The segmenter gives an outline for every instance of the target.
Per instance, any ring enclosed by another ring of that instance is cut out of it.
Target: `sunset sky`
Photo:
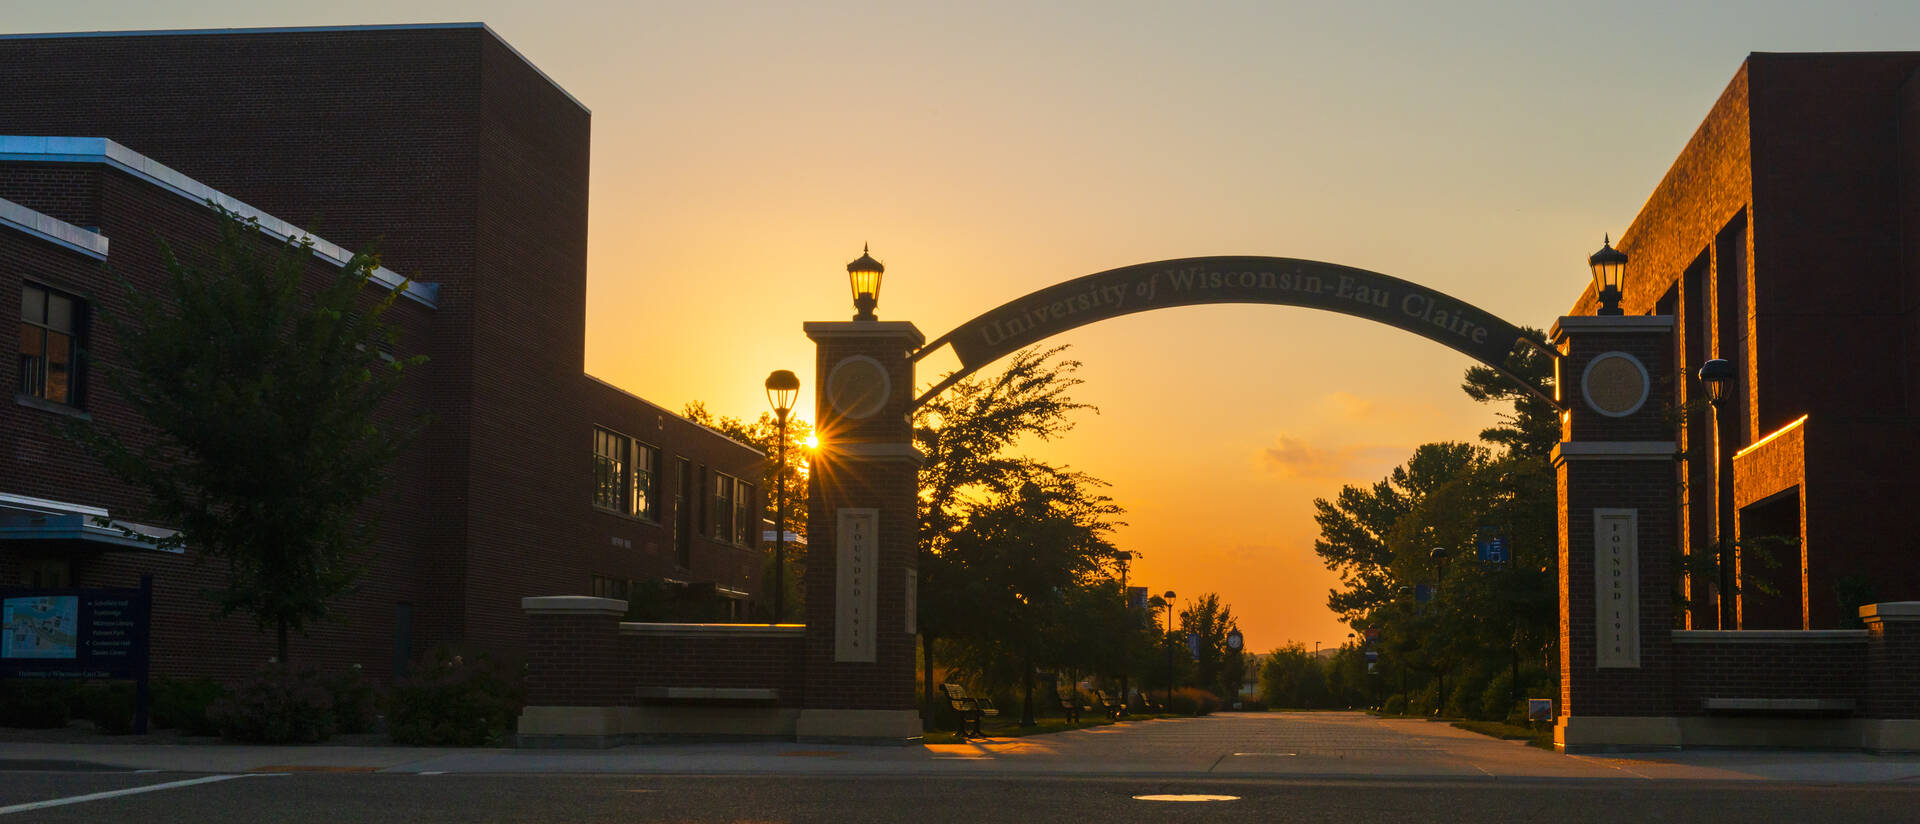
[[[812,350],[799,325],[851,315],[844,265],[867,243],[887,267],[878,316],[914,322],[930,339],[1015,296],[1080,275],[1155,259],[1224,254],[1273,255],[1337,262],[1427,284],[1518,324],[1547,327],[1586,282],[1585,256],[1625,227],[1749,51],[1920,50],[1920,4],[1908,2],[1316,3],[1015,2],[927,3],[372,2],[0,0],[0,32],[27,32],[483,21],[593,111],[587,370],[672,409],[702,399],[717,413],[752,417],[766,408],[760,381],[773,368],[798,371],[810,420]],[[1132,582],[1189,596],[1217,591],[1239,617],[1250,649],[1346,639],[1324,602],[1335,581],[1313,554],[1312,500],[1381,476],[1423,441],[1472,438],[1493,416],[1457,389],[1468,358],[1423,339],[1363,320],[1298,308],[1217,305],[1152,312],[1093,325],[1057,338],[1083,363],[1080,399],[1099,406],[1069,437],[1034,452],[1105,478],[1129,513],[1119,544],[1138,553]],[[952,361],[927,364],[922,386]]]

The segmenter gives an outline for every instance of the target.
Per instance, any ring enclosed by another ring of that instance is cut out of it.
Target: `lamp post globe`
[[[780,623],[784,615],[784,578],[786,537],[785,522],[785,462],[787,420],[797,398],[800,385],[799,379],[791,370],[778,370],[769,374],[764,383],[768,399],[777,419],[777,455],[773,483],[776,501],[774,574],[772,623]]]
[[[846,265],[856,313],[853,319],[857,321],[876,321],[875,310],[885,267],[880,262],[871,257],[867,246],[863,245],[862,256]]]
[[[1596,314],[1603,316],[1617,316],[1625,314],[1619,305],[1623,295],[1622,282],[1628,255],[1610,246],[1610,236],[1603,236],[1603,247],[1588,257],[1594,280],[1599,307]]]

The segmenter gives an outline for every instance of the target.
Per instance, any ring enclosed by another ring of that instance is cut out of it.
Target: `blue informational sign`
[[[1510,557],[1509,546],[1509,539],[1504,530],[1497,527],[1483,526],[1478,529],[1476,541],[1477,556],[1480,561],[1488,563],[1506,563]]]
[[[1189,633],[1186,638],[1186,641],[1192,660],[1197,662],[1199,658],[1200,638],[1197,634]]]
[[[1147,609],[1149,596],[1147,587],[1127,587],[1127,602],[1130,609],[1137,610],[1143,610]]]
[[[1369,663],[1377,662],[1379,653],[1376,651],[1368,650],[1364,652],[1365,660]]]
[[[143,576],[140,588],[0,589],[0,678],[89,679],[123,679],[136,681],[135,732],[144,735],[147,725],[151,576]]]
[[[1414,589],[1414,594],[1416,602],[1425,603],[1432,600],[1434,592],[1434,588],[1426,584],[1417,584]]]
[[[0,677],[133,679],[143,676],[147,664],[149,590],[88,588],[84,589],[0,589]]]

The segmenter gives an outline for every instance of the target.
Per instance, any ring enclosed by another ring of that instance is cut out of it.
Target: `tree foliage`
[[[1499,424],[1481,432],[1483,444],[1431,443],[1418,446],[1406,462],[1377,483],[1343,488],[1333,500],[1316,500],[1317,554],[1343,585],[1329,593],[1328,605],[1364,637],[1370,632],[1379,639],[1362,649],[1379,654],[1370,693],[1431,687],[1431,705],[1479,713],[1493,672],[1505,669],[1510,691],[1513,670],[1525,669],[1537,679],[1546,673],[1558,637],[1556,488],[1547,457],[1560,436],[1558,410],[1493,369],[1478,366],[1467,369],[1462,390],[1477,401],[1504,406]],[[1530,346],[1509,358],[1508,371],[1544,387],[1551,385],[1551,358]],[[1474,550],[1483,528],[1507,535],[1509,559],[1504,563],[1480,562]],[[1339,683],[1353,689],[1351,673]]]
[[[206,252],[183,259],[162,242],[165,288],[151,295],[126,284],[127,315],[107,315],[120,358],[104,364],[107,383],[141,418],[140,425],[122,430],[99,419],[75,423],[68,431],[113,475],[146,494],[145,516],[179,530],[167,539],[130,534],[166,546],[182,546],[227,568],[225,585],[208,593],[222,615],[240,612],[276,629],[279,660],[287,660],[287,633],[328,615],[328,602],[348,589],[360,571],[355,560],[371,537],[366,503],[385,485],[389,463],[424,421],[382,411],[382,401],[398,387],[407,368],[425,362],[424,356],[392,357],[399,331],[384,316],[405,287],[370,298],[364,293],[378,259],[358,254],[316,289],[306,281],[313,254],[311,239],[275,243],[262,234],[256,222],[219,209],[219,237]]]

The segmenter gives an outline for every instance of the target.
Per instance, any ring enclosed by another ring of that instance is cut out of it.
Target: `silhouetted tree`
[[[129,533],[129,537],[179,547],[226,566],[225,586],[207,593],[223,616],[240,611],[275,629],[277,654],[284,663],[289,653],[288,634],[328,615],[328,601],[350,588],[360,571],[355,560],[371,539],[366,503],[385,485],[388,465],[424,420],[381,413],[382,400],[399,386],[406,368],[425,362],[425,356],[392,357],[399,331],[383,319],[404,286],[369,299],[363,293],[379,262],[372,255],[357,255],[316,288],[306,282],[313,255],[311,238],[276,243],[262,234],[256,222],[217,208],[219,239],[204,254],[182,259],[162,241],[165,288],[150,294],[125,283],[126,317],[106,314],[120,357],[104,364],[108,385],[140,416],[140,425],[123,430],[100,418],[76,423],[67,430],[113,475],[145,493],[145,516],[180,531],[167,539]]]

